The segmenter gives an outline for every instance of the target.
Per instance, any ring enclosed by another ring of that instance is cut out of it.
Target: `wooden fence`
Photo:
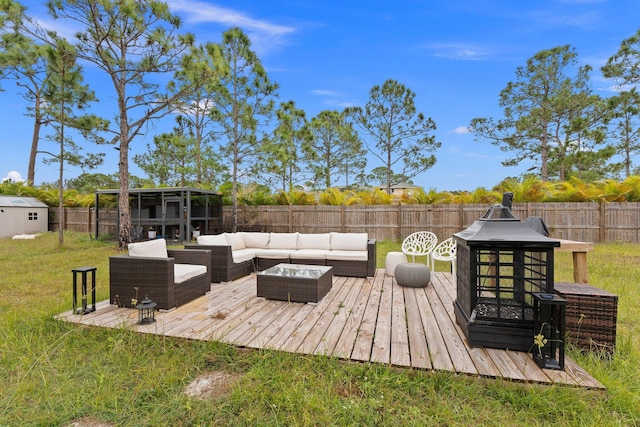
[[[270,232],[291,232],[320,233],[333,231],[350,232],[366,232],[370,237],[380,240],[400,240],[415,231],[430,230],[437,234],[440,240],[467,227],[484,214],[489,206],[485,204],[439,204],[432,205],[321,206],[241,206],[239,210],[240,229]],[[640,243],[640,203],[517,203],[512,206],[513,214],[521,219],[531,216],[541,217],[547,225],[553,238],[585,241],[597,243],[622,242]],[[95,210],[91,208],[66,208],[64,228],[77,231],[95,233]],[[116,210],[100,209],[101,217],[99,234],[116,234]],[[223,209],[224,228],[229,231],[232,220],[232,207],[226,205]],[[50,231],[58,228],[57,208],[50,208]]]

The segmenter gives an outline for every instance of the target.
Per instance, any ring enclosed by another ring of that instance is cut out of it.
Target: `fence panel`
[[[529,210],[535,212],[534,215],[542,217],[549,228],[550,236],[556,238],[583,241],[596,242],[600,241],[600,203],[572,203],[556,203],[536,204],[536,209]]]
[[[238,210],[238,229],[247,231],[321,233],[334,231],[349,232],[366,232],[372,239],[400,241],[413,232],[421,230],[432,230],[441,240],[469,226],[486,212],[489,206],[485,204],[439,204],[433,205],[326,206],[322,205],[300,206],[240,206]],[[512,205],[512,211],[517,218],[524,219],[530,216],[539,216],[545,221],[553,238],[595,242],[640,242],[640,203],[520,203]],[[92,208],[65,208],[65,229],[94,233],[96,211]],[[117,235],[116,226],[117,222],[116,209],[100,209],[99,234]],[[223,206],[224,231],[230,231],[232,222],[232,206]],[[57,208],[50,208],[50,229],[54,231],[57,227]]]
[[[292,222],[291,227],[291,232],[314,233],[326,233],[339,230],[341,226],[343,211],[331,206],[313,205],[311,206],[292,206],[288,207],[291,211],[291,218]]]
[[[640,242],[640,203],[608,203],[604,212],[604,223],[606,228],[604,238],[608,242]]]

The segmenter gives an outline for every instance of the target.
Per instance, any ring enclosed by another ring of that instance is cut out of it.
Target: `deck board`
[[[345,323],[343,331],[334,348],[332,356],[340,358],[348,359],[354,351],[355,345],[359,331],[359,328],[362,323],[364,314],[373,289],[373,280],[364,280],[362,285],[358,286],[355,282],[352,289],[356,292],[355,301],[351,309],[351,312]]]
[[[373,335],[373,344],[370,361],[387,364],[390,363],[391,329],[391,319],[392,311],[391,307],[392,299],[392,286],[393,280],[390,276],[385,276],[382,283],[380,303],[378,309],[378,314],[376,320],[375,332]]]
[[[432,365],[430,359],[429,350],[424,327],[420,313],[420,308],[416,294],[418,290],[408,287],[405,291],[405,298],[407,322],[408,339],[411,345],[409,347],[411,366],[423,369],[431,369]]]
[[[383,274],[377,274],[374,279],[373,287],[369,296],[358,332],[351,356],[351,360],[362,361],[370,361],[373,345],[373,341],[382,291],[382,285],[385,275]]]
[[[564,371],[540,369],[528,353],[486,348],[470,348],[453,312],[455,285],[450,273],[433,273],[431,284],[424,288],[405,288],[398,286],[393,277],[385,275],[383,270],[378,270],[373,278],[334,277],[332,290],[316,305],[267,300],[256,296],[256,278],[255,273],[229,283],[213,284],[208,294],[176,309],[156,313],[156,324],[137,326],[137,310],[128,308],[119,308],[104,301],[98,303],[96,312],[84,315],[76,315],[69,311],[56,316],[60,320],[88,325],[113,328],[130,328],[141,332],[202,340],[216,340],[237,346],[330,356],[344,359],[424,370],[448,371],[491,378],[503,378],[516,381],[566,385],[603,390],[604,386],[570,358],[566,358]]]

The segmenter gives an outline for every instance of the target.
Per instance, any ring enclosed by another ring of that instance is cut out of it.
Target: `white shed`
[[[8,237],[21,234],[28,234],[39,233],[48,231],[48,206],[37,199],[32,197],[10,196],[0,195],[0,237]]]

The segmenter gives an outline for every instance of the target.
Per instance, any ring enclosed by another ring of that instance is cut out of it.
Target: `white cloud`
[[[456,127],[453,131],[453,133],[460,134],[466,134],[470,133],[470,131],[469,127],[465,126],[458,126],[460,127]]]
[[[324,89],[315,89],[311,91],[312,96],[313,95],[326,98],[321,102],[325,105],[332,108],[341,108],[343,109],[359,105],[357,103],[343,99],[346,97],[342,93],[335,91]]]
[[[228,8],[221,7],[207,2],[184,0],[168,0],[168,4],[172,12],[178,15],[189,25],[216,23],[225,26],[223,30],[236,26],[242,29],[252,42],[252,49],[260,55],[264,55],[278,47],[286,44],[286,37],[297,31],[294,27],[275,24],[265,20],[256,19],[244,13]],[[186,28],[187,30],[198,34],[198,30]],[[207,31],[212,30],[208,27]]]
[[[480,46],[469,43],[446,42],[448,43],[435,43],[424,45],[425,49],[430,50],[434,56],[451,59],[462,60],[485,60],[488,54],[487,49]]]
[[[460,157],[476,159],[491,159],[495,157],[493,155],[472,150],[469,149],[469,147],[450,146],[447,151],[453,156],[457,158]]]
[[[272,24],[265,21],[254,19],[234,10],[217,6],[207,3],[195,1],[171,0],[169,2],[170,9],[174,12],[182,12],[189,21],[194,23],[211,22],[216,22],[231,25],[236,25],[248,29],[257,30],[274,35],[280,35],[290,33],[295,30],[290,27]]]
[[[252,18],[240,12],[230,9],[221,7],[204,2],[179,0],[170,0],[168,3],[172,12],[177,13],[185,18],[190,23],[198,23],[215,22],[231,26],[237,26],[242,28],[247,31],[253,31],[263,33],[261,34],[277,37],[292,33],[296,30],[288,26],[273,24],[266,21]]]
[[[314,95],[323,96],[339,96],[339,94],[337,92],[329,90],[321,89],[315,89],[310,92]]]
[[[602,3],[606,1],[607,0],[559,0],[560,3],[577,4],[591,4]]]
[[[629,91],[635,88],[637,89],[640,85],[630,84],[624,84],[620,85],[614,84],[615,85],[603,86],[598,86],[596,89],[603,92],[607,92],[611,93],[620,94],[618,93]]]
[[[23,182],[25,181],[22,177],[20,173],[16,171],[10,171],[3,179],[2,177],[2,182],[10,181],[15,182]]]
[[[542,26],[547,27],[559,26],[564,27],[570,26],[577,27],[584,27],[589,28],[600,22],[601,17],[596,11],[589,11],[581,13],[577,13],[574,11],[567,13],[562,13],[552,10],[540,10],[531,12],[528,16],[534,21],[537,22]]]

